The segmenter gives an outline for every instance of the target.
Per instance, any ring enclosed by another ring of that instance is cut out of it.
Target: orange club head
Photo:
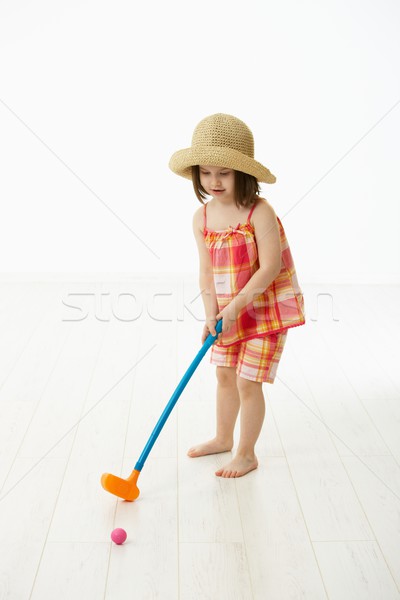
[[[133,501],[137,499],[140,493],[140,491],[137,486],[137,482],[140,471],[135,469],[127,479],[124,479],[109,473],[104,473],[101,478],[101,483],[103,488],[110,493],[127,501]]]

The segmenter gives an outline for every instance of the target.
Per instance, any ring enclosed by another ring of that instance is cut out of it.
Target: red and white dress
[[[281,271],[272,283],[261,293],[254,296],[253,301],[243,308],[229,331],[220,335],[214,345],[226,347],[255,338],[267,336],[272,333],[283,332],[290,328],[305,324],[304,303],[303,295],[298,283],[295,267],[285,232],[280,219],[276,216],[279,228],[281,245]],[[223,310],[242,289],[259,268],[258,252],[254,228],[250,220],[257,201],[251,209],[246,222],[224,230],[214,231],[207,228],[206,214],[207,204],[204,205],[204,239],[211,257],[215,289],[219,311]]]

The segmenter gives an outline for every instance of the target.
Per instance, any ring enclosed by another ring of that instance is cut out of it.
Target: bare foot
[[[222,443],[215,439],[211,440],[202,444],[191,447],[187,453],[191,457],[197,457],[206,455],[219,453],[226,452],[231,450],[234,444]]]
[[[255,455],[252,457],[236,456],[233,460],[222,468],[215,472],[216,475],[222,477],[227,478],[240,477],[257,468],[259,464]]]

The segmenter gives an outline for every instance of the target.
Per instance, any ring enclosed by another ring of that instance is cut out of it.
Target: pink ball
[[[117,528],[113,530],[111,534],[111,538],[114,543],[118,545],[122,544],[126,541],[127,537],[127,534],[125,530],[121,528]]]

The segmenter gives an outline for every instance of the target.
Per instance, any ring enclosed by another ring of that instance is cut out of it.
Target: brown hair
[[[258,181],[254,176],[244,173],[240,171],[234,170],[235,180],[235,202],[238,208],[241,206],[248,207],[252,206],[255,202],[258,195],[261,191]],[[207,194],[200,182],[200,172],[199,165],[192,165],[192,181],[194,190],[197,197],[202,204],[205,204],[204,200],[206,199]]]

